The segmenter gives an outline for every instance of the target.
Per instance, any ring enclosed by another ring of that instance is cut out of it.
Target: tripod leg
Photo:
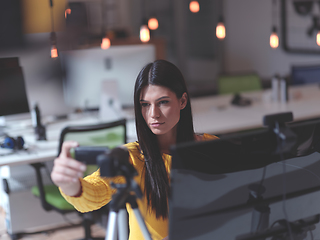
[[[152,240],[152,239],[148,230],[146,226],[142,216],[138,208],[133,208],[134,213],[140,227],[141,231],[143,234],[145,240]]]
[[[118,226],[119,240],[127,240],[128,238],[128,222],[127,213],[125,208],[123,208],[119,210],[118,215]]]
[[[107,233],[105,239],[106,240],[116,240],[117,238],[117,213],[113,211],[110,211],[109,214],[108,220]]]

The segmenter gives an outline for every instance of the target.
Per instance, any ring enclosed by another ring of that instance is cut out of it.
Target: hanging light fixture
[[[148,22],[148,27],[150,30],[154,30],[158,29],[158,25],[159,26],[157,18],[153,17],[149,19]]]
[[[319,47],[320,45],[320,30],[319,30],[316,36],[316,42]]]
[[[220,40],[224,40],[226,36],[226,30],[224,22],[223,13],[223,1],[219,1],[219,5],[220,5],[218,9],[220,12],[221,13],[219,18],[218,21],[216,28],[216,37]]]
[[[107,37],[102,38],[101,47],[101,49],[105,50],[109,48],[110,48],[111,44],[111,43],[110,39],[106,36]]]
[[[274,26],[272,30],[272,32],[270,36],[270,46],[275,49],[276,48],[279,46],[279,38],[278,36],[276,27]]]
[[[200,8],[199,2],[197,1],[191,1],[189,5],[189,10],[194,13],[195,13],[199,12]]]
[[[109,37],[107,32],[106,34],[105,20],[106,22],[104,11],[105,7],[104,5],[104,1],[101,1],[101,7],[102,13],[101,11],[102,21],[102,35],[101,46],[100,44],[101,48],[101,49],[106,50],[110,48],[111,44],[110,38]]]
[[[150,31],[148,27],[148,21],[146,16],[148,15],[147,13],[146,4],[145,0],[142,0],[141,3],[142,21],[142,23],[140,27],[140,31],[139,38],[140,36],[140,41],[144,43],[149,42],[150,38]]]
[[[149,41],[150,39],[150,32],[148,27],[146,23],[143,23],[140,28],[140,38],[141,42],[144,42],[145,43]]]
[[[223,18],[224,17],[220,16],[218,23],[216,27],[216,35],[218,39],[223,40],[226,36],[226,31],[224,23]]]
[[[51,31],[52,29],[50,36],[51,43],[51,47],[50,54],[51,58],[56,58],[58,57],[57,40],[56,34],[54,30],[54,25],[53,8],[53,1],[51,0],[49,0],[50,4],[51,21]]]
[[[57,58],[58,56],[58,50],[56,44],[57,43],[56,38],[56,34],[55,32],[51,32],[50,38],[51,42],[51,47],[50,54],[51,58]]]
[[[272,17],[273,25],[272,30],[269,41],[270,47],[274,49],[278,48],[279,44],[279,39],[277,31],[276,22],[275,24],[276,16],[276,0],[273,0],[272,5]]]
[[[71,14],[71,9],[69,8],[68,7],[65,11],[65,18],[69,17],[67,16]]]

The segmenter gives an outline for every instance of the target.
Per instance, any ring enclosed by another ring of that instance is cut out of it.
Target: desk
[[[289,88],[289,102],[285,103],[277,103],[271,101],[271,90],[248,92],[241,95],[252,100],[252,105],[243,107],[230,105],[233,95],[222,95],[203,97],[191,99],[193,114],[195,131],[198,133],[204,133],[221,134],[261,127],[263,116],[270,114],[282,112],[292,111],[294,116],[294,120],[297,121],[320,117],[320,90],[319,85],[313,85],[295,86]],[[35,141],[35,136],[31,127],[15,128],[10,129],[10,135],[14,137],[22,135],[29,147],[31,151],[23,153],[1,156],[0,162],[0,166],[9,165],[29,164],[35,162],[43,162],[51,160],[56,156],[60,132],[65,126],[70,125],[95,124],[100,122],[98,113],[83,113],[70,116],[70,119],[56,122],[47,122],[47,137],[48,141]],[[127,110],[126,116],[129,116],[127,126],[128,138],[128,142],[135,141],[136,137],[134,118],[133,114],[131,110]]]
[[[241,96],[251,99],[253,103],[249,106],[235,106],[230,104],[230,103],[234,95],[222,95],[205,97],[192,99],[191,102],[193,113],[195,132],[202,133],[221,134],[245,130],[262,127],[262,120],[264,115],[290,111],[293,112],[294,121],[298,121],[303,120],[320,117],[320,89],[318,85],[311,84],[313,85],[294,86],[289,88],[289,99],[288,103],[271,102],[271,90],[242,93]]]
[[[8,131],[11,137],[23,136],[24,140],[28,147],[28,151],[19,151],[13,154],[10,154],[3,156],[0,155],[0,166],[8,165],[12,166],[24,164],[29,164],[37,162],[45,162],[54,159],[57,155],[59,139],[61,131],[63,128],[69,125],[76,125],[97,124],[102,122],[99,118],[98,113],[86,113],[80,114],[71,115],[68,120],[64,120],[52,122],[50,121],[45,121],[46,129],[47,141],[36,141],[34,131],[31,125],[31,120],[27,120],[27,123],[19,125],[21,126],[13,125],[10,129],[10,124]],[[136,139],[135,126],[134,119],[131,117],[127,119],[127,137],[128,141],[135,141]]]
[[[52,160],[57,156],[59,139],[61,130],[68,125],[74,125],[97,124],[102,122],[99,119],[99,113],[92,113],[75,114],[70,116],[68,120],[52,121],[44,118],[43,122],[46,126],[47,141],[36,141],[34,131],[31,125],[31,119],[17,122],[8,123],[8,127],[7,131],[12,137],[23,136],[28,150],[23,150],[10,153],[2,156],[0,150],[0,203],[6,212],[6,226],[8,233],[12,235],[26,231],[36,231],[53,228],[68,223],[61,214],[54,212],[47,212],[42,209],[39,199],[32,195],[30,190],[32,186],[36,185],[35,171],[29,164],[37,162],[48,162],[49,170],[52,166]],[[127,124],[127,137],[129,141],[136,141],[134,119],[128,115]],[[80,219],[76,213],[72,214],[68,214],[68,219],[74,222],[80,222]],[[50,184],[50,176],[44,173],[43,176],[44,184]],[[7,182],[11,192],[6,191],[2,181]]]

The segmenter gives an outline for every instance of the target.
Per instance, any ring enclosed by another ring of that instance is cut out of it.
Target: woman
[[[217,138],[207,134],[201,136],[194,133],[190,101],[185,82],[181,73],[175,65],[164,60],[158,60],[145,66],[140,72],[136,80],[134,92],[134,99],[135,117],[138,141],[125,145],[129,151],[130,161],[138,172],[136,180],[144,193],[144,198],[138,202],[139,208],[153,239],[162,239],[168,235],[168,214],[169,174],[171,165],[170,146],[181,142],[207,140]],[[69,154],[69,149],[78,145],[74,142],[67,142],[63,144],[61,155],[55,161],[51,176],[55,184],[60,187],[63,196],[81,212],[91,211],[100,208],[109,202],[114,191],[110,186],[110,179],[100,177],[99,170],[84,179],[81,178],[86,166],[71,158]],[[129,215],[130,235],[129,240],[138,240],[143,239],[140,229],[131,208],[127,206]],[[122,181],[121,177],[116,177],[111,180],[116,183]]]

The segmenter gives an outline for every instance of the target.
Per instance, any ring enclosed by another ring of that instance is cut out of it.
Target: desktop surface
[[[310,84],[306,85],[289,86],[289,101],[284,103],[278,102],[274,102],[270,99],[272,93],[270,89],[259,91],[241,93],[242,96],[251,100],[251,104],[246,106],[240,106],[232,105],[231,102],[234,97],[232,94],[226,95],[217,95],[191,99],[191,104],[193,112],[193,116],[195,131],[198,133],[223,134],[263,127],[262,124],[262,120],[265,115],[283,112],[293,112],[294,121],[300,121],[315,118],[320,118],[320,110],[319,106],[320,100],[320,89],[318,84]]]

